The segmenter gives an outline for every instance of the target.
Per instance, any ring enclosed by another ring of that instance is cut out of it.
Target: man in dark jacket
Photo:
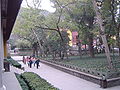
[[[33,63],[31,59],[29,62],[30,69],[31,67],[32,69],[32,63]]]
[[[40,60],[38,58],[35,63],[36,63],[36,66],[38,70]]]

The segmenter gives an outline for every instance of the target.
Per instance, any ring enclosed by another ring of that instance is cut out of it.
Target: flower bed
[[[22,75],[20,75],[16,73],[15,72],[16,77],[18,80],[22,88],[22,90],[29,90],[29,88],[27,84],[21,76]]]
[[[22,76],[22,77],[28,85],[30,89],[31,90],[58,90],[58,89],[54,87],[49,83],[45,80],[41,78],[41,77],[36,74],[32,72],[26,72],[20,75]]]
[[[116,70],[112,71],[108,69],[108,66],[106,58],[104,55],[98,55],[97,57],[97,54],[95,58],[92,58],[88,56],[84,56],[81,58],[78,56],[70,56],[69,59],[65,60],[58,60],[60,61],[56,60],[52,60],[51,58],[49,59],[50,58],[45,59],[46,61],[59,65],[72,69],[73,69],[83,72],[97,76],[101,77],[104,76],[107,78],[105,79],[120,77],[120,62],[118,62],[118,59],[117,55],[113,61],[112,59],[114,67]],[[116,62],[118,63],[115,63]]]

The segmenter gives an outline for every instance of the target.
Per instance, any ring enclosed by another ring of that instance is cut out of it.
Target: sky
[[[39,8],[46,10],[50,12],[55,12],[56,9],[51,6],[55,6],[54,5],[51,1],[50,3],[50,0],[41,0],[41,7]],[[22,6],[23,7],[27,7],[26,0],[23,0],[21,7]],[[29,5],[32,6],[33,4],[32,5],[32,0],[27,0]]]

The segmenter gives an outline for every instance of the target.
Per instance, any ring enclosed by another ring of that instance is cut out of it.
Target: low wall
[[[120,77],[116,78],[108,79],[107,81],[107,87],[111,87],[120,85]]]
[[[63,65],[58,65],[60,64],[53,62],[55,63],[53,63],[49,61],[41,60],[41,62],[55,68],[70,74],[78,77],[84,79],[88,81],[90,81],[99,85],[100,85],[100,87],[104,88],[111,87],[115,86],[120,85],[120,78],[117,78],[104,80],[100,77],[96,76],[86,73],[82,72],[78,70],[76,69],[78,68],[73,68],[73,69],[69,66],[67,66],[67,67]]]

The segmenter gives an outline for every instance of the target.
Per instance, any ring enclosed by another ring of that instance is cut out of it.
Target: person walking
[[[28,56],[27,55],[26,62],[28,65],[29,67],[29,62],[30,60]]]
[[[23,56],[23,62],[25,65],[25,56]]]
[[[33,63],[31,55],[29,58],[28,65],[31,69],[32,67],[32,63]]]
[[[33,62],[30,58],[29,64],[30,68],[32,68],[32,64]]]
[[[36,58],[34,56],[32,60],[34,65],[35,67]]]
[[[35,63],[36,63],[36,67],[38,70],[40,60],[38,58]]]

